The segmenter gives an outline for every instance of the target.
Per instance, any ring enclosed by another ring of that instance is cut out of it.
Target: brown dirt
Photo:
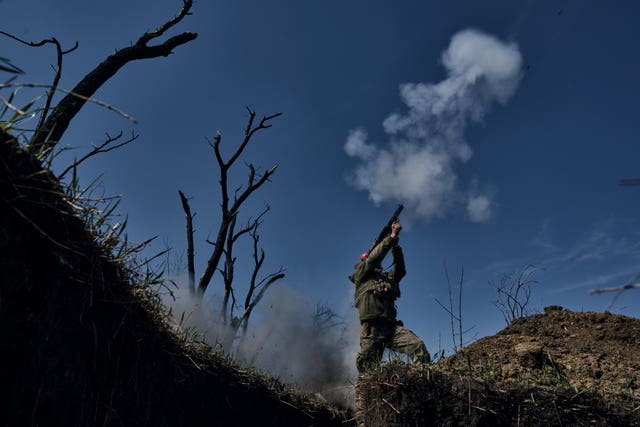
[[[640,398],[640,320],[610,313],[574,312],[554,306],[545,308],[545,313],[519,319],[494,336],[484,338],[467,347],[457,355],[442,361],[439,366],[443,371],[462,372],[469,369],[469,361],[472,374],[489,379],[500,385],[513,382],[525,385],[530,384],[553,387],[565,385],[583,391],[588,391],[616,399],[622,396],[634,399]]]
[[[360,378],[357,388],[361,420],[368,425],[485,425],[489,426],[500,425],[604,425],[619,426],[640,425],[640,376],[639,372],[640,338],[640,320],[610,313],[572,312],[553,305],[545,309],[545,313],[518,319],[498,334],[481,339],[457,353],[430,366],[417,367],[398,364],[389,364]]]
[[[138,275],[96,243],[96,238],[74,214],[55,178],[9,136],[0,130],[0,391],[1,425],[48,426],[143,425],[147,426],[238,425],[343,425],[350,412],[303,396],[265,376],[240,370],[205,346],[191,342],[173,332],[159,308],[157,296],[140,284]]]

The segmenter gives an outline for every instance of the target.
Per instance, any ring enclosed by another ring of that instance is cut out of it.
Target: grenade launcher
[[[394,222],[398,221],[398,218],[404,207],[401,203],[400,203],[388,222],[383,228],[376,239],[374,241],[372,245],[367,253],[371,253],[372,250],[385,238],[391,233],[391,226]]]

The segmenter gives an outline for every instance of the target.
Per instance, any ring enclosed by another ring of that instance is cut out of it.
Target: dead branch
[[[260,270],[264,262],[265,257],[265,253],[264,249],[258,247],[259,243],[258,225],[251,230],[251,235],[253,242],[253,252],[254,266],[247,294],[245,300],[245,310],[243,315],[240,320],[239,325],[242,324],[242,334],[243,340],[247,332],[249,318],[253,309],[260,301],[269,287],[277,281],[285,277],[282,266],[278,271],[267,276],[259,282],[256,282]],[[258,294],[254,298],[253,294],[259,288]]]
[[[257,229],[254,229],[251,234],[253,241],[253,254],[254,266],[251,277],[249,289],[246,296],[245,301],[245,310],[247,310],[251,304],[251,301],[256,288],[256,283],[257,277],[265,259],[265,253],[264,249],[258,247],[259,239],[260,237],[257,232]]]
[[[69,94],[60,101],[43,124],[37,128],[30,142],[37,149],[46,146],[52,147],[56,145],[68,127],[71,121],[84,105],[87,98],[91,97],[102,85],[112,77],[127,63],[135,60],[153,58],[170,55],[174,48],[192,41],[197,37],[196,33],[185,32],[170,38],[158,45],[150,46],[146,44],[152,40],[161,36],[169,29],[181,21],[189,12],[192,6],[193,0],[183,0],[183,7],[175,17],[166,22],[154,31],[144,33],[134,45],[126,47],[109,56],[82,79],[71,92],[82,97]]]
[[[234,270],[236,258],[233,255],[233,246],[235,242],[234,238],[235,228],[237,220],[237,215],[234,215],[229,227],[228,234],[226,241],[226,248],[224,252],[225,256],[225,261],[223,269],[220,271],[223,277],[224,289],[224,293],[220,315],[221,322],[227,325],[227,315],[229,298],[232,292],[232,285],[234,278]]]
[[[458,305],[457,314],[455,313],[453,297],[453,286],[450,279],[446,259],[445,257],[443,264],[448,289],[449,303],[449,307],[447,307],[436,298],[435,301],[449,314],[452,340],[454,353],[463,348],[463,338],[466,333],[473,328],[473,327],[465,331],[463,328],[462,313],[462,294],[464,278],[464,267],[462,264],[460,276],[458,283]],[[456,332],[455,324],[457,322],[458,332]]]
[[[282,113],[278,113],[268,116],[263,117],[258,125],[258,126],[252,128],[255,117],[255,112],[254,112],[248,108],[247,109],[249,113],[249,118],[245,132],[245,136],[239,148],[233,156],[229,160],[227,163],[229,166],[233,164],[242,153],[249,142],[252,136],[258,131],[262,129],[266,129],[271,127],[272,125],[266,123],[271,120],[282,115]]]
[[[193,231],[193,216],[187,199],[183,192],[179,190],[179,194],[185,215],[186,222],[187,242],[187,258],[188,282],[189,290],[192,295],[195,291],[195,277],[194,254]]]
[[[503,274],[498,285],[491,281],[488,284],[497,291],[497,299],[493,304],[502,312],[504,320],[508,325],[516,319],[528,315],[529,311],[528,308],[531,296],[531,285],[538,282],[532,279],[533,274],[541,268],[534,265],[528,265],[525,267],[516,271],[515,274]]]
[[[271,274],[268,279],[260,289],[258,293],[254,299],[245,310],[243,314],[238,323],[243,325],[243,336],[245,336],[247,331],[248,323],[249,318],[252,312],[255,307],[261,300],[264,296],[269,287],[279,280],[285,278],[284,269],[280,268],[278,273]]]
[[[250,114],[243,140],[236,150],[226,162],[223,158],[220,149],[222,138],[219,132],[214,138],[213,144],[211,143],[220,172],[219,184],[222,198],[221,205],[221,222],[214,244],[214,248],[198,284],[198,289],[201,295],[205,292],[219,264],[225,248],[224,243],[228,235],[228,231],[234,216],[239,212],[240,207],[250,196],[254,192],[267,182],[277,169],[277,165],[268,170],[261,176],[257,174],[253,165],[249,165],[249,177],[245,189],[238,188],[235,193],[232,202],[229,195],[228,184],[228,174],[229,170],[242,153],[253,136],[257,131],[271,127],[268,121],[281,115],[281,113],[263,117],[259,124],[254,127],[255,112],[249,110]]]
[[[227,317],[229,297],[233,297],[234,303],[231,307],[230,317],[233,318],[233,307],[235,303],[235,299],[233,290],[234,270],[236,258],[233,255],[233,248],[237,240],[243,235],[256,230],[262,222],[262,218],[271,208],[267,205],[264,210],[260,213],[256,219],[250,219],[244,227],[237,232],[235,230],[237,215],[234,215],[230,225],[226,242],[226,248],[224,252],[225,256],[225,265],[221,271],[225,288],[222,305],[221,314],[221,320],[225,325],[227,322]]]
[[[340,325],[344,325],[344,319],[334,311],[329,306],[321,304],[316,304],[316,310],[313,316],[313,331],[317,333],[321,333],[325,330],[330,329],[336,327]]]
[[[82,163],[88,159],[98,154],[102,153],[106,153],[116,149],[124,146],[136,140],[139,135],[132,134],[130,138],[118,144],[110,146],[108,145],[116,141],[122,137],[123,133],[121,132],[113,138],[107,133],[106,135],[107,139],[100,145],[96,146],[90,151],[78,160],[76,160],[70,165],[60,174],[58,176],[58,180],[62,180],[65,175],[71,170],[76,168]]]
[[[444,263],[445,274],[448,286],[449,304],[450,309],[449,312],[450,316],[451,330],[454,349],[457,352],[458,349],[456,343],[455,337],[454,318],[459,324],[461,321],[461,317],[453,315],[454,310],[453,308],[452,287],[449,276],[446,259],[442,262]]]
[[[55,44],[57,55],[57,66],[55,69],[55,73],[53,81],[47,94],[47,98],[36,127],[37,130],[43,125],[51,105],[52,100],[55,93],[61,76],[63,56],[76,50],[79,45],[77,40],[72,48],[65,50],[63,50],[61,45],[58,40],[54,37],[50,39],[45,39],[39,42],[32,42],[26,41],[0,30],[0,34],[4,35],[18,41],[19,42],[32,47],[39,47],[48,44]]]

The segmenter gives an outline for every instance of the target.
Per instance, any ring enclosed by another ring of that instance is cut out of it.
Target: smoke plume
[[[344,307],[331,308],[313,304],[298,291],[285,285],[280,285],[270,290],[256,307],[250,321],[247,336],[241,346],[237,340],[229,346],[230,327],[221,324],[218,308],[221,302],[219,298],[201,300],[193,296],[183,286],[175,290],[172,298],[164,298],[164,302],[171,310],[175,320],[184,328],[194,328],[212,347],[223,347],[224,352],[232,356],[240,365],[254,367],[283,382],[308,392],[319,393],[328,400],[346,405],[353,405],[354,397],[353,387],[357,376],[355,361],[358,345],[359,324],[356,311],[350,306],[353,296],[345,295]],[[175,284],[182,282],[174,279]]]
[[[464,139],[465,128],[471,122],[481,121],[494,103],[505,104],[515,92],[521,78],[522,57],[516,44],[503,42],[492,36],[476,30],[463,30],[453,36],[441,59],[447,74],[445,79],[438,83],[405,83],[400,85],[400,95],[407,112],[390,114],[382,123],[388,140],[385,148],[368,142],[367,131],[359,127],[350,131],[344,147],[347,154],[359,160],[359,164],[349,176],[349,183],[357,189],[368,191],[371,200],[376,204],[391,201],[402,203],[416,215],[428,219],[440,217],[457,205],[464,205],[471,221],[480,222],[489,220],[493,216],[492,195],[462,191],[457,181],[456,167],[469,161],[472,155],[471,147]]]

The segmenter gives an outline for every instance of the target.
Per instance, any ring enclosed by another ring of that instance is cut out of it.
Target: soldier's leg
[[[414,363],[430,363],[430,356],[424,343],[416,334],[399,323],[395,328],[392,347],[392,350],[409,355]]]
[[[370,322],[362,322],[361,326],[360,347],[360,351],[357,356],[356,360],[358,372],[362,373],[372,368],[380,363],[384,349],[384,341],[381,335],[378,327]]]

